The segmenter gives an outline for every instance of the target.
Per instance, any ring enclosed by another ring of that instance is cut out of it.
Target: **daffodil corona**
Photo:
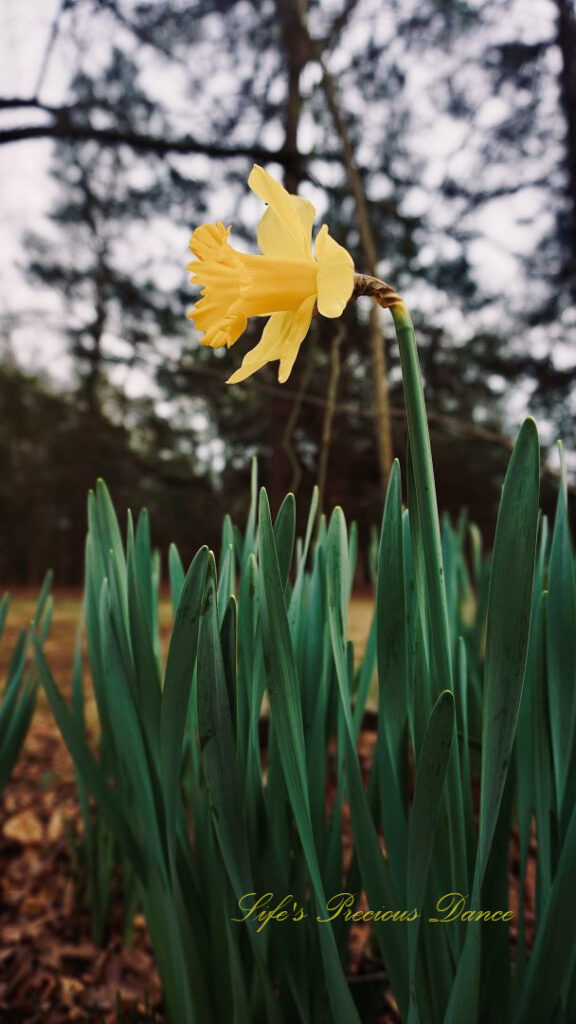
[[[189,315],[204,334],[201,342],[209,347],[232,346],[243,333],[251,316],[270,316],[260,342],[246,355],[240,368],[229,378],[228,384],[243,381],[270,361],[279,360],[279,381],[284,383],[288,379],[302,342],[308,331],[316,306],[322,315],[332,318],[340,316],[351,296],[354,286],[354,265],[349,253],[330,236],[326,225],[322,225],[315,238],[313,252],[311,232],[315,214],[314,205],[298,196],[290,194],[262,168],[255,164],[248,179],[249,186],[268,206],[260,221],[257,236],[261,254],[251,255],[238,252],[227,242],[231,229],[220,223],[202,225],[193,232],[189,247],[197,259],[187,265],[195,282],[202,284],[202,297]]]

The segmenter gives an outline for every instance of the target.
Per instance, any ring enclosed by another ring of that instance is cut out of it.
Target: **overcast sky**
[[[0,229],[3,241],[0,269],[0,317],[10,322],[12,315],[25,318],[25,328],[14,335],[18,342],[17,359],[30,366],[50,366],[57,376],[65,375],[68,363],[63,347],[51,342],[48,352],[41,327],[42,316],[57,317],[59,306],[57,299],[50,304],[48,295],[40,295],[25,282],[19,265],[23,260],[21,234],[43,223],[55,188],[47,174],[52,147],[49,140],[34,140],[0,147]],[[27,97],[33,95],[59,0],[2,0],[0,7],[0,95],[6,97]],[[38,123],[38,113],[24,111],[2,112],[2,125]],[[60,83],[54,82],[54,92],[66,87],[66,76],[60,62],[52,61],[51,78],[60,78]]]

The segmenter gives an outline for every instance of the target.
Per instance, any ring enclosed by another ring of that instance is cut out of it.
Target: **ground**
[[[41,691],[34,718],[21,755],[0,802],[0,1021],[54,1024],[65,1021],[116,1022],[119,996],[125,1011],[140,1011],[134,1019],[145,1020],[146,996],[152,1008],[161,1006],[161,991],[142,917],[137,920],[133,947],[122,949],[119,924],[112,928],[105,949],[97,948],[90,942],[90,921],[79,892],[79,874],[74,865],[74,838],[79,832],[79,814],[73,765]],[[79,593],[55,593],[54,621],[45,648],[53,673],[67,695],[71,694],[72,656],[81,606]],[[29,622],[34,610],[34,595],[18,592],[13,599],[0,653],[0,678],[4,678],[5,663],[20,628]],[[87,699],[87,722],[95,723],[95,702]]]
[[[90,921],[79,891],[79,875],[74,862],[74,839],[79,833],[79,814],[73,765],[58,731],[44,694],[40,692],[33,722],[20,757],[0,799],[0,1021],[31,1024],[59,1024],[66,1021],[114,1022],[122,1017],[132,1021],[161,1020],[161,990],[142,916],[137,915],[133,945],[128,949],[121,947],[121,922],[114,920],[105,948],[95,947],[90,940]],[[69,698],[72,678],[72,656],[81,610],[81,594],[74,592],[55,592],[54,619],[44,650],[58,684]],[[35,608],[35,594],[20,591],[12,595],[9,617],[0,649],[0,682],[5,678],[5,668],[19,629],[29,623]],[[371,597],[359,595],[352,604],[349,633],[361,649],[369,628],[372,611]],[[96,726],[96,706],[88,688],[86,715],[89,726]],[[171,616],[168,599],[161,606],[161,623],[166,638]]]

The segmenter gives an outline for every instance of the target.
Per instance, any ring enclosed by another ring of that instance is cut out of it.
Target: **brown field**
[[[54,610],[50,632],[44,647],[44,651],[56,681],[66,695],[70,695],[74,647],[81,616],[81,606],[82,594],[80,590],[54,590],[53,594]],[[11,593],[10,608],[4,633],[0,645],[0,681],[4,679],[4,674],[19,631],[29,625],[34,614],[36,602],[36,591],[16,590]],[[368,592],[358,592],[352,599],[349,616],[349,638],[354,642],[357,661],[361,660],[364,650],[373,612],[373,598]],[[170,600],[167,593],[162,596],[160,607],[160,621],[164,646],[167,650],[172,619]],[[51,722],[52,716],[44,694],[40,692],[34,721]],[[93,700],[88,694],[86,711],[88,724],[94,724],[96,712]],[[90,695],[89,681],[87,677],[87,690]]]

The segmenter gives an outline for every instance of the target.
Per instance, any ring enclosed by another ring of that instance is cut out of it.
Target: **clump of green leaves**
[[[123,854],[123,849],[100,804],[94,800],[85,784],[82,773],[76,770],[76,775],[82,830],[69,830],[68,840],[75,875],[78,902],[87,904],[90,914],[92,942],[100,947],[106,944],[112,911],[119,911],[122,924],[122,941],[128,946],[132,940],[134,916],[138,908],[138,891],[136,877],[130,862]],[[78,630],[74,659],[72,695],[72,712],[82,733],[86,731],[84,708],[84,669],[82,649],[82,633]],[[106,760],[106,747],[99,735],[99,759],[105,770]]]
[[[175,546],[168,553],[174,618],[167,657],[162,657],[158,619],[159,561],[152,549],[146,512],[122,536],[106,487],[100,482],[89,501],[85,604],[88,654],[102,728],[98,758],[86,741],[78,681],[72,708],[66,706],[37,644],[41,678],[87,795],[91,793],[135,879],[153,944],[170,1021],[372,1021],[379,1003],[365,999],[349,968],[350,914],[330,912],[338,893],[351,893],[353,910],[362,891],[371,911],[408,911],[403,920],[373,919],[374,952],[386,974],[373,994],[383,1003],[390,991],[406,1021],[543,1020],[553,1010],[574,1017],[576,916],[570,873],[576,854],[576,740],[574,709],[576,590],[563,482],[552,537],[545,520],[538,521],[538,438],[531,420],[521,432],[505,479],[493,555],[484,558],[478,534],[462,516],[456,527],[443,522],[440,554],[447,606],[431,607],[429,534],[423,529],[412,465],[408,464],[408,511],[403,506],[399,465],[391,474],[377,554],[376,600],[372,627],[361,659],[348,639],[346,622],[358,545],[339,508],[316,531],[316,496],[304,537],[296,538],[295,498],[288,494],[273,522],[265,492],[258,493],[254,474],[249,518],[243,535],[225,518],[219,559],[202,547],[186,572]],[[517,941],[512,965],[507,921],[466,919],[461,912],[442,924],[444,895],[461,892],[467,911],[508,911],[508,839],[517,825],[520,860]],[[533,826],[538,836],[536,938],[529,950],[523,894]],[[362,772],[356,742],[377,676],[378,732],[368,774]],[[248,910],[265,894],[274,894],[258,910],[269,911],[288,896],[277,918],[266,923]],[[349,812],[353,841],[352,858],[345,856],[342,826]]]

